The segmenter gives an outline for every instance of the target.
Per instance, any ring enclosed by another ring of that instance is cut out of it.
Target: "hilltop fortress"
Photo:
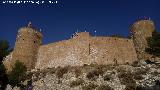
[[[42,35],[42,33],[37,31],[35,28],[33,28],[31,24],[28,25],[19,29],[16,40],[14,49],[12,53],[5,58],[4,59],[4,64],[7,68],[9,71],[11,68],[17,59],[18,60],[22,62],[26,65],[28,70],[35,69],[43,69],[61,66],[65,66],[69,65],[73,66],[80,65],[95,63],[108,65],[109,64],[129,64],[141,59],[145,60],[151,58],[151,55],[150,55],[145,52],[145,48],[148,47],[146,38],[151,37],[152,33],[155,29],[154,23],[150,20],[139,20],[134,23],[130,28],[131,35],[130,36],[131,38],[108,37],[102,36],[92,36],[87,32],[83,32],[77,33],[70,39],[52,43],[45,45],[41,45]]]

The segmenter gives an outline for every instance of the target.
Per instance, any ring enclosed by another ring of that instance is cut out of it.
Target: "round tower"
[[[148,46],[147,42],[147,38],[152,36],[152,32],[153,33],[155,29],[155,25],[154,25],[153,21],[149,20],[140,20],[136,22],[132,25],[130,31],[131,29],[131,32],[132,36],[131,36],[133,40],[135,48],[137,52],[138,57],[139,59],[143,59],[147,57],[146,56],[145,50]]]
[[[37,59],[38,50],[41,44],[42,35],[41,33],[36,30],[38,29],[33,28],[30,22],[28,25],[28,26],[23,27],[18,30],[18,32],[16,40],[14,49],[13,53],[12,57],[13,55],[13,59],[11,59],[15,62],[16,60],[20,60],[19,61],[24,63],[26,65],[27,69],[28,70],[32,69],[33,67],[34,69],[35,63]]]

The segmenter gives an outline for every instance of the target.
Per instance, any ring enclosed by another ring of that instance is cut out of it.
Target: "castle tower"
[[[154,21],[148,20],[140,20],[136,22],[131,26],[131,30],[132,38],[135,46],[136,52],[137,50],[138,57],[139,59],[143,59],[145,58],[146,60],[146,54],[145,49],[148,47],[147,42],[147,38],[152,36],[152,32],[154,32],[155,28],[155,26],[153,22]]]
[[[36,60],[37,60],[37,55],[39,47],[41,44],[42,34],[36,30],[36,29],[32,27],[31,22],[28,24],[28,26],[23,27],[19,29],[16,40],[14,49],[13,53],[12,57],[13,55],[13,57],[12,61],[15,62],[16,60],[20,60],[19,61],[24,63],[29,71],[30,69],[34,68]]]

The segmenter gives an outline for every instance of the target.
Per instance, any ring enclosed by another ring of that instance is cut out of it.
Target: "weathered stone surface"
[[[119,38],[113,37],[92,37],[85,33],[80,33],[80,36],[78,36],[72,39],[46,45],[40,47],[38,54],[38,57],[36,65],[36,69],[50,68],[52,67],[65,66],[69,65],[74,66],[78,65],[82,66],[84,64],[89,64],[93,63],[102,64],[120,64],[131,63],[137,60],[137,56],[132,40],[128,39]]]
[[[154,22],[147,20],[140,20],[142,21],[138,21],[134,23],[131,27],[132,38],[134,42],[135,48],[138,54],[138,58],[141,59],[147,59],[151,57],[152,56],[149,56],[146,52],[145,54],[145,50],[148,46],[147,42],[147,38],[152,36],[152,32],[156,31],[155,30],[155,27]]]
[[[21,88],[16,86],[12,88],[12,86],[8,84],[5,90],[21,90],[19,89]]]
[[[61,66],[63,67],[68,65],[75,66],[81,66],[85,64],[89,64],[93,63],[109,65],[110,64],[129,64],[139,59],[143,59],[145,60],[151,58],[152,56],[146,53],[145,54],[145,49],[147,46],[147,42],[146,38],[152,36],[152,32],[153,32],[155,27],[153,22],[149,20],[141,20],[134,23],[131,28],[132,35],[131,39],[126,38],[95,36],[90,36],[88,32],[85,32],[77,33],[70,39],[57,42],[45,45],[41,45],[41,42],[42,34],[35,29],[31,27],[30,26],[21,28],[18,33],[17,38],[14,49],[12,53],[9,57],[4,60],[4,63],[8,70],[11,68],[15,61],[15,60],[19,60],[25,64],[27,66],[28,70],[35,69],[43,69]]]

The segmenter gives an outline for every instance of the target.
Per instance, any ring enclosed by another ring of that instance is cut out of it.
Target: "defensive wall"
[[[18,60],[22,62],[26,65],[28,70],[34,69],[34,68],[38,69],[42,69],[61,66],[66,66],[70,65],[72,66],[88,64],[94,63],[107,65],[110,64],[129,64],[133,62],[138,60],[143,59],[145,60],[150,58],[152,56],[145,52],[145,50],[148,46],[147,42],[147,38],[152,36],[152,32],[154,32],[155,28],[153,21],[149,20],[139,20],[134,23],[130,28],[131,36],[131,38],[108,37],[102,36],[92,36],[88,33],[90,32],[85,32],[75,33],[71,39],[65,40],[44,45],[41,44],[42,36],[41,32],[37,31],[30,23],[26,26],[19,29],[18,32],[13,52],[5,58],[3,62],[8,71],[12,68],[16,60]]]
[[[137,56],[136,51],[134,47],[133,41],[131,39],[112,37],[93,37],[88,34],[90,33],[84,32],[80,33],[78,33],[76,37],[74,37],[71,39],[58,42],[49,44],[47,45],[42,45],[39,50],[38,53],[38,57],[37,62],[35,67],[38,69],[54,67],[72,65],[70,66],[89,64],[93,63],[102,64],[121,64],[132,63],[132,62],[137,60]]]

